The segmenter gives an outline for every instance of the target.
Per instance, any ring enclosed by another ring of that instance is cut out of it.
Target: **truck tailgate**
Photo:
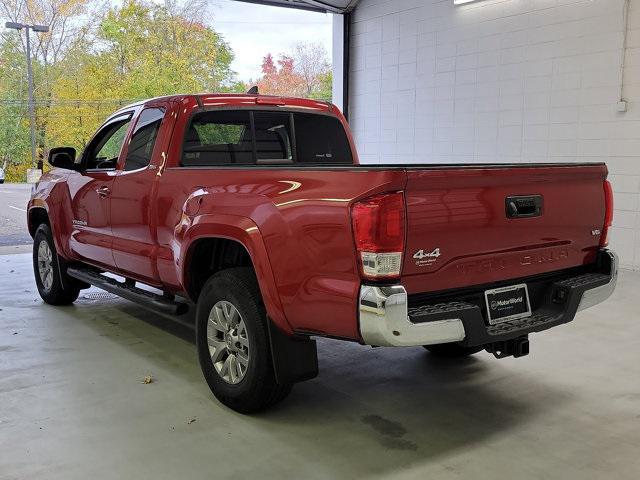
[[[409,293],[431,292],[520,278],[586,264],[595,260],[605,215],[605,205],[603,183],[607,173],[605,164],[578,164],[572,165],[447,167],[414,169],[407,169],[407,181],[405,192],[407,207],[407,236],[401,281]]]

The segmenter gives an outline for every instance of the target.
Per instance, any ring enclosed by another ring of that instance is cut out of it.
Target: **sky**
[[[213,18],[205,21],[224,37],[234,51],[235,59],[232,68],[237,72],[239,80],[247,81],[261,76],[261,66],[263,57],[270,51],[275,56],[281,53],[287,53],[298,41],[311,42],[319,42],[324,45],[330,58],[332,47],[332,15],[286,8],[271,7],[230,0],[212,0],[210,9]]]

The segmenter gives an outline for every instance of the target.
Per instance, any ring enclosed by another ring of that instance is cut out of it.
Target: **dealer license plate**
[[[507,321],[531,316],[531,310],[527,286],[526,284],[518,284],[520,285],[509,286],[485,291],[485,297],[489,324],[493,325],[499,323]]]

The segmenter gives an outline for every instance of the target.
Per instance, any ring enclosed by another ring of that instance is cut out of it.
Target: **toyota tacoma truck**
[[[108,118],[78,156],[72,147],[52,148],[48,160],[54,168],[38,181],[28,205],[28,228],[34,239],[33,260],[35,280],[42,299],[53,306],[70,304],[91,284],[166,315],[179,316],[194,310],[197,349],[203,375],[216,398],[239,412],[257,412],[284,398],[294,383],[316,377],[318,370],[315,337],[330,337],[377,347],[422,346],[437,356],[458,357],[486,350],[499,358],[524,356],[529,352],[529,334],[570,322],[579,311],[606,300],[615,288],[619,260],[606,246],[614,202],[605,164],[360,165],[347,121],[335,106],[320,101],[249,94],[205,94],[159,97],[123,108]]]

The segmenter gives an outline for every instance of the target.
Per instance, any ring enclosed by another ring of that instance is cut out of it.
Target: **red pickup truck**
[[[94,285],[165,314],[180,315],[195,308],[197,348],[204,376],[218,400],[240,412],[255,412],[284,398],[294,383],[318,375],[315,336],[332,337],[374,346],[423,346],[438,356],[464,356],[485,349],[498,357],[527,355],[529,334],[571,321],[578,311],[605,300],[616,286],[618,257],[605,247],[612,218],[612,194],[605,164],[483,165],[360,165],[347,123],[335,106],[318,101],[257,95],[204,94],[161,97],[125,107],[107,119],[79,157],[73,148],[52,148],[48,161],[55,167],[37,183],[28,206],[28,228],[34,239],[33,261],[36,284],[44,302],[56,305],[72,304],[81,289]]]

